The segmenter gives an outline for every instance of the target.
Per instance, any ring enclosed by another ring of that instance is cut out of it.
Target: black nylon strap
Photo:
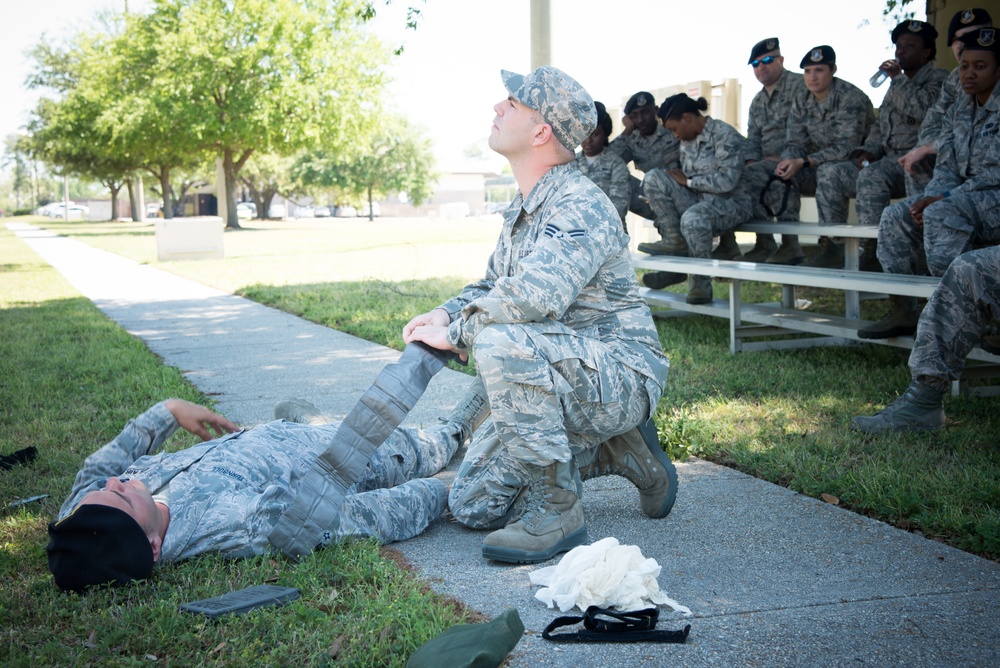
[[[619,612],[591,605],[582,616],[566,616],[557,618],[546,627],[542,633],[542,639],[558,642],[591,643],[595,642],[630,643],[639,642],[670,643],[679,644],[685,642],[690,630],[690,624],[680,631],[655,630],[658,619],[658,610],[654,608],[628,612]],[[584,630],[553,635],[552,631],[560,627],[574,625],[583,621]],[[618,621],[603,620],[601,616],[610,617]]]
[[[771,174],[761,192],[758,200],[770,217],[775,217],[780,216],[786,209],[792,184],[790,180],[786,181],[783,180],[775,174]],[[785,186],[780,207],[777,212],[772,211],[766,202],[765,197],[770,186],[773,181],[781,181]]]

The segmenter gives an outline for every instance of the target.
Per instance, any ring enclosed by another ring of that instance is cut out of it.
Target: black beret
[[[599,101],[595,101],[594,103],[597,114],[597,125],[603,128],[605,135],[611,136],[610,135],[613,129],[613,122],[603,103]]]
[[[964,45],[964,50],[973,50],[990,51],[994,53],[1000,53],[1000,41],[997,36],[995,28],[981,28],[956,38]]]
[[[935,41],[938,37],[938,33],[934,26],[924,21],[913,20],[902,22],[893,29],[891,33],[891,40],[894,45],[902,34],[911,34],[922,38],[924,42],[925,46],[933,46]]]
[[[630,114],[633,110],[642,109],[648,106],[651,106],[655,108],[655,101],[652,95],[647,92],[638,92],[629,98],[624,108],[624,112],[626,115]]]
[[[89,504],[79,506],[67,517],[48,526],[50,541],[46,547],[49,567],[59,589],[82,592],[89,586],[108,584],[125,585],[132,581],[148,578],[152,572],[154,561],[152,548],[144,531],[135,520],[122,510],[104,505]]]
[[[836,55],[834,49],[827,45],[822,45],[813,48],[805,55],[800,63],[799,67],[804,68],[810,65],[822,65],[820,64],[833,65],[836,61]]]
[[[754,60],[766,53],[780,49],[779,38],[773,37],[762,40],[753,46],[748,63],[749,65]]]
[[[975,25],[987,26],[991,26],[992,22],[990,14],[984,9],[980,8],[970,8],[956,13],[949,22],[947,43],[949,47],[955,41],[955,33],[959,30]]]

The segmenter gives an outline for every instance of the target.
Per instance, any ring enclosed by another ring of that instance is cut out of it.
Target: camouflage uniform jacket
[[[679,167],[679,143],[672,133],[659,123],[654,133],[647,137],[636,131],[629,135],[620,135],[610,142],[606,150],[618,155],[626,164],[632,162],[636,169],[645,173],[655,168],[673,169]]]
[[[959,68],[955,67],[945,79],[941,87],[939,95],[934,104],[927,110],[918,135],[917,145],[923,145],[934,142],[937,150],[941,150],[939,140],[947,114],[953,104],[963,92],[961,86],[959,75]]]
[[[687,188],[702,195],[726,196],[731,198],[745,197],[743,173],[746,158],[747,140],[732,127],[726,123],[707,116],[703,131],[693,140],[681,142],[681,170],[687,178]]]
[[[793,100],[798,97],[807,93],[802,74],[784,70],[770,94],[764,87],[754,97],[749,108],[748,129],[748,147],[747,156],[749,160],[760,161],[766,156],[780,156],[786,145],[786,128]]]
[[[951,193],[1000,188],[1000,103],[1000,84],[998,84],[984,106],[979,107],[972,95],[962,94],[952,106],[945,121],[939,144],[940,148],[932,179],[925,190],[924,196],[944,195],[947,191]]]
[[[135,478],[145,483],[153,495],[167,493],[170,520],[158,563],[178,561],[209,552],[237,558],[261,554],[272,549],[266,538],[294,497],[290,490],[296,480],[307,472],[315,458],[329,446],[330,431],[283,421],[276,421],[231,434],[176,452],[156,454],[179,425],[162,402],[128,423],[118,436],[86,459],[75,479],[72,491],[60,510],[60,519],[69,514],[87,493],[102,488],[108,477]],[[330,540],[344,537],[331,534]]]
[[[809,158],[819,163],[842,161],[848,160],[852,151],[862,145],[874,118],[873,106],[868,96],[852,84],[835,77],[825,99],[819,102],[808,89],[794,99],[788,122],[786,144],[781,158]]]
[[[880,107],[877,120],[861,149],[874,155],[877,159],[887,155],[897,156],[907,152],[917,145],[918,135],[927,111],[935,102],[939,96],[942,85],[948,74],[946,70],[933,67],[931,63],[926,63],[912,78],[903,74],[893,79]]]
[[[577,335],[599,340],[608,346],[611,355],[647,378],[646,384],[651,406],[655,407],[665,384],[668,367],[648,305],[638,294],[638,285],[628,249],[628,239],[608,198],[570,163],[551,168],[536,184],[526,198],[520,192],[503,214],[504,224],[484,278],[465,287],[459,295],[442,305],[452,319],[447,340],[460,349],[469,349],[479,332],[490,324],[533,323],[543,331],[548,327],[559,333],[570,327]]]
[[[631,194],[630,174],[627,166],[616,154],[604,150],[591,161],[581,152],[577,154],[575,164],[579,170],[599,187],[610,199],[618,212],[623,221],[627,213]]]

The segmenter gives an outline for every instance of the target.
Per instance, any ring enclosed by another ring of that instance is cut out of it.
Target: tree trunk
[[[139,208],[139,204],[134,182],[132,178],[126,180],[130,203],[131,217],[134,222],[141,221],[141,212]],[[116,210],[116,204],[113,202],[112,220],[117,219]]]
[[[157,173],[160,183],[163,200],[162,210],[164,219],[172,219],[174,216],[174,203],[171,196],[172,191],[169,178],[170,176],[170,168],[161,164]]]
[[[233,157],[232,149],[225,149],[223,156],[223,166],[226,194],[224,205],[227,212],[227,228],[236,229],[242,229],[239,223],[236,206],[236,197],[237,177],[239,169],[242,165],[242,160],[238,166]],[[219,202],[220,206],[224,204]]]
[[[372,199],[372,188],[370,185],[367,189],[369,209],[369,214],[368,218],[371,223],[374,218],[373,212]]]
[[[111,221],[116,221],[119,216],[118,196],[122,186],[113,181],[105,184],[109,189],[111,197],[111,210],[110,217]]]

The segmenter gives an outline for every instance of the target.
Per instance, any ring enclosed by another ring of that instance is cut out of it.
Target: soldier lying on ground
[[[268,537],[297,490],[297,483],[329,444],[339,424],[326,422],[314,407],[304,402],[281,402],[274,411],[280,419],[244,431],[222,416],[187,401],[172,399],[159,403],[128,423],[116,438],[87,458],[58,517],[49,527],[48,562],[59,588],[80,591],[91,585],[122,584],[149,577],[155,565],[179,561],[207,552],[235,558],[261,554],[272,549]],[[350,488],[335,522],[327,528],[322,545],[350,536],[373,537],[384,543],[405,540],[422,532],[445,508],[448,490],[442,481],[428,477],[444,467],[470,432],[470,426],[454,421],[429,429],[397,428],[375,453],[361,477]],[[208,442],[172,453],[158,452],[179,426]]]

